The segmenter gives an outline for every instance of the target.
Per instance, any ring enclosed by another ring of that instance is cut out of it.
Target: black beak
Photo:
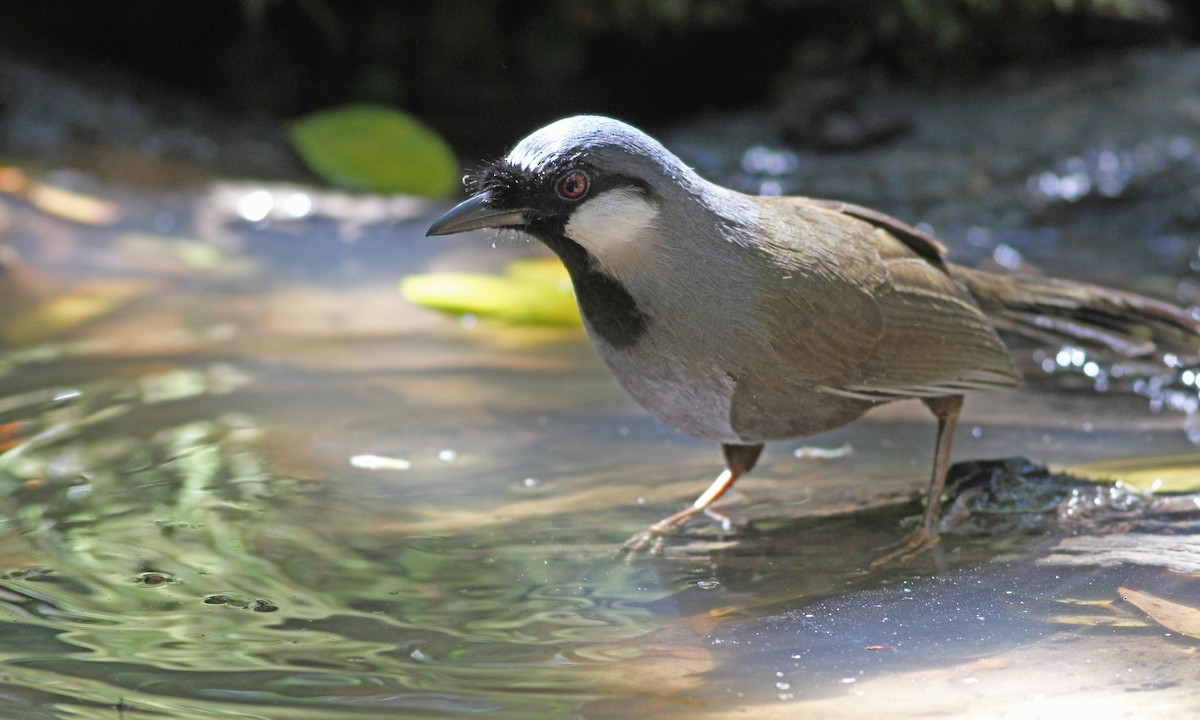
[[[483,192],[466,200],[454,207],[433,223],[427,231],[426,236],[450,235],[476,229],[524,226],[528,223],[527,211],[523,209],[495,208],[490,205],[492,199],[489,193]]]

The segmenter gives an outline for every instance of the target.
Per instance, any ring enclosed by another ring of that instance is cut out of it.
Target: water
[[[328,218],[238,220],[210,196],[148,194],[101,187],[124,212],[113,227],[90,227],[52,218],[11,197],[0,198],[11,250],[0,290],[23,342],[8,342],[0,363],[0,715],[6,718],[719,717],[915,715],[1020,716],[1088,707],[1096,717],[1200,709],[1189,675],[1196,639],[1120,598],[1127,587],[1195,609],[1200,595],[1185,567],[1131,554],[1048,562],[1062,537],[1014,533],[954,538],[910,565],[868,574],[863,567],[905,533],[932,454],[933,422],[919,405],[894,404],[845,429],[769,448],[758,470],[739,484],[728,512],[754,526],[731,536],[704,520],[668,541],[663,555],[627,561],[614,553],[621,539],[690,501],[720,469],[718,449],[674,434],[626,399],[577,331],[465,323],[406,305],[396,287],[402,274],[432,269],[492,269],[532,248],[490,248],[484,237],[429,240],[420,236],[436,208],[409,207],[409,218],[364,228]],[[1025,391],[972,397],[956,447],[956,458],[1025,456],[1063,466],[1136,458],[1141,468],[1200,469],[1184,415],[1119,382],[1102,394],[1068,363],[1037,374]],[[800,447],[842,448],[827,460],[796,456]]]

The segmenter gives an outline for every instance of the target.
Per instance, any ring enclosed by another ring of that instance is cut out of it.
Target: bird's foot
[[[685,523],[693,515],[700,509],[692,507],[658,521],[632,536],[619,547],[618,553],[630,558],[643,551],[647,551],[651,555],[661,554],[665,536],[670,534]]]
[[[656,555],[661,554],[664,541],[663,535],[654,531],[652,526],[635,534],[620,545],[617,551],[617,555],[624,555],[627,560],[634,558],[641,552],[646,551],[648,555]]]
[[[875,560],[868,565],[868,570],[876,570],[896,562],[903,564],[930,550],[940,542],[940,537],[936,531],[924,527],[920,527],[905,539],[894,545],[888,547],[894,548],[887,554]]]
[[[667,536],[675,532],[687,522],[691,517],[699,512],[698,507],[689,509],[663,519],[630,537],[618,549],[618,554],[631,558],[644,550],[650,555],[662,554]],[[719,523],[723,533],[739,532],[753,526],[747,518],[736,515],[730,515],[711,506],[703,509],[704,514]]]

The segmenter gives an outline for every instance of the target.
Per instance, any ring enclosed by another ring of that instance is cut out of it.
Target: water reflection
[[[711,635],[715,655],[729,658],[697,694],[716,703],[733,696],[740,705],[763,708],[755,717],[794,717],[795,713],[858,717],[883,711],[904,716],[921,713],[931,704],[927,693],[936,688],[938,706],[957,717],[992,717],[999,713],[1029,714],[1084,710],[1110,717],[1116,707],[1147,711],[1142,699],[1130,704],[1129,693],[1149,693],[1144,701],[1155,707],[1195,708],[1200,699],[1182,660],[1194,651],[1194,641],[1166,632],[1120,598],[1122,586],[1146,586],[1195,598],[1187,577],[1129,566],[1105,569],[1030,568],[1022,564],[997,563],[976,569],[952,571],[935,578],[899,579],[889,586],[812,603],[758,620],[734,622]]]
[[[812,707],[827,715],[854,715],[858,698],[897,697],[908,681],[912,715],[946,677],[975,692],[995,678],[1037,678],[1060,666],[1067,648],[1101,657],[1107,647],[1141,650],[1133,686],[1168,697],[1187,641],[1120,602],[1117,588],[1129,586],[1194,608],[1200,596],[1146,559],[1092,547],[1083,567],[1037,565],[1035,559],[1089,552],[1049,547],[1057,538],[1011,532],[948,537],[940,552],[884,574],[860,570],[902,534],[927,467],[932,428],[920,408],[888,407],[853,427],[770,449],[728,509],[749,526],[732,537],[700,521],[658,557],[626,563],[613,556],[618,541],[692,498],[719,465],[719,453],[655,423],[623,396],[577,330],[464,323],[403,305],[396,286],[400,275],[433,267],[493,269],[529,248],[487,249],[482,239],[425,241],[421,223],[347,229],[341,220],[194,216],[213,196],[119,196],[124,220],[111,227],[74,226],[13,202],[7,240],[19,255],[2,282],[35,278],[14,293],[0,360],[0,582],[0,707],[5,718],[224,717],[581,717],[713,715],[751,709],[755,718]],[[1196,468],[1196,450],[1182,430],[1189,411],[1167,399],[1196,397],[1195,370],[1180,367],[1156,380],[1099,364],[1066,348],[1026,358],[1040,373],[1026,392],[972,398],[958,457],[1029,455],[1068,464],[1147,456],[1150,470]],[[1100,554],[1124,563],[1102,571],[1085,564]],[[190,235],[191,224],[221,229],[202,241]],[[1086,687],[1065,684],[1057,698],[1076,698]],[[1111,379],[1104,398],[1094,383]]]
[[[21,404],[22,410],[56,415],[51,432],[38,432],[4,455],[3,480],[12,504],[1,539],[9,571],[0,582],[4,620],[23,631],[0,633],[0,648],[12,693],[35,705],[106,697],[108,706],[167,709],[172,717],[222,716],[237,706],[290,705],[296,717],[343,717],[350,707],[454,716],[481,710],[561,716],[584,699],[594,679],[558,670],[581,662],[568,648],[636,638],[654,625],[649,612],[630,602],[670,591],[664,586],[627,590],[639,570],[574,550],[539,527],[481,544],[479,536],[403,536],[374,532],[380,518],[320,483],[279,475],[255,447],[264,429],[239,413],[169,425],[171,415],[211,415],[209,392],[138,396],[135,389],[158,384],[148,376],[104,386],[86,385],[64,405],[59,394],[26,394],[59,406]],[[37,701],[49,676],[63,679],[62,695]]]

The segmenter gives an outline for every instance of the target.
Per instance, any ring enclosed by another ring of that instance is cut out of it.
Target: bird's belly
[[[818,389],[810,383],[792,378],[781,372],[760,372],[749,372],[736,383],[730,410],[730,423],[735,432],[748,441],[758,442],[808,436],[834,429],[854,420],[879,403],[829,393]]]
[[[735,387],[734,379],[720,367],[711,364],[673,360],[651,352],[610,350],[600,353],[606,364],[628,394],[653,415],[675,429],[698,438],[725,443],[739,443],[744,441],[731,426],[731,405]]]
[[[781,374],[768,371],[745,372],[727,370],[717,364],[691,358],[687,361],[668,358],[649,352],[609,350],[600,354],[624,389],[650,413],[677,430],[698,438],[723,443],[748,444],[806,436],[835,428],[854,420],[876,404],[824,393],[805,382],[788,382]]]

